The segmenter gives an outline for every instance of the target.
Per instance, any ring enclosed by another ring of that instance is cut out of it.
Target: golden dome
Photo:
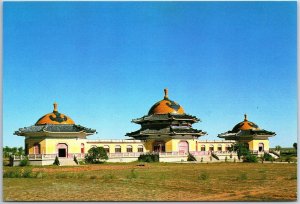
[[[245,113],[244,117],[244,121],[241,122],[234,126],[235,127],[231,130],[234,132],[238,132],[240,130],[259,130],[260,128],[254,123],[247,120],[247,116]]]
[[[184,114],[184,109],[177,103],[173,101],[168,98],[168,89],[164,89],[165,94],[164,99],[154,104],[151,108],[148,113],[148,115],[155,114],[166,114],[170,113],[177,114]]]
[[[41,117],[35,124],[36,125],[54,124],[75,124],[75,122],[69,117],[65,115],[58,112],[57,109],[57,103],[54,103],[54,109],[52,113],[49,113]]]

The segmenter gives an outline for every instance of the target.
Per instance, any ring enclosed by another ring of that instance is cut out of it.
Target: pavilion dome
[[[239,123],[233,127],[232,132],[237,132],[241,130],[260,130],[260,129],[257,124],[254,123],[250,121],[248,121],[247,116],[245,113],[244,117],[244,121],[243,121]]]
[[[150,109],[148,113],[148,115],[157,114],[170,114],[168,113],[177,114],[184,114],[184,110],[182,106],[181,106],[177,103],[173,101],[168,98],[168,89],[164,89],[165,95],[163,100],[159,101],[153,105]]]
[[[54,103],[54,108],[53,112],[47,114],[41,117],[35,124],[36,125],[55,124],[53,125],[66,124],[75,124],[75,122],[69,117],[64,114],[58,112],[57,107],[57,103]]]

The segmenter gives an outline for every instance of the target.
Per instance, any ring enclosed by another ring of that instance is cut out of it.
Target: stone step
[[[60,166],[73,166],[77,165],[74,160],[73,158],[59,158]]]

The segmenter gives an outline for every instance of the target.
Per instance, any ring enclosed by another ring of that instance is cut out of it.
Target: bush
[[[130,172],[130,174],[126,177],[129,179],[133,179],[138,177],[138,173],[134,170],[136,169],[132,169]]]
[[[238,176],[237,180],[247,180],[248,178],[247,174],[246,173],[242,173]]]
[[[97,163],[101,163],[108,159],[108,157],[106,151],[103,147],[92,147],[92,148],[88,150],[88,154],[85,157],[85,161],[86,163],[90,163],[94,164]]]
[[[58,157],[56,155],[55,160],[53,164],[54,165],[55,165],[59,166],[60,164]]]
[[[74,156],[74,162],[78,165],[79,162],[78,161],[75,155]]]
[[[257,157],[254,155],[249,154],[245,156],[244,157],[243,162],[255,163],[258,162]]]
[[[29,161],[27,157],[25,157],[25,158],[21,160],[19,166],[28,166],[29,165]]]
[[[265,161],[273,161],[273,157],[269,154],[268,153],[264,153],[263,158]]]
[[[217,160],[219,160],[219,157],[215,154],[212,152],[211,155],[213,157]]]
[[[187,161],[197,161],[195,157],[191,154],[189,152],[188,156]]]
[[[201,173],[198,177],[199,180],[203,180],[204,181],[209,179],[209,175],[205,172],[202,172],[204,173]]]
[[[159,154],[143,154],[139,156],[138,161],[141,162],[159,162]]]

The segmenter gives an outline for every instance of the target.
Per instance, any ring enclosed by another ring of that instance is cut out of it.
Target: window
[[[108,145],[104,145],[104,148],[107,154],[108,153],[110,152],[110,149]]]
[[[81,153],[84,154],[84,143],[81,143]]]
[[[220,143],[218,146],[218,151],[222,151],[222,145]]]
[[[115,148],[115,153],[121,153],[121,146],[120,145],[116,145]]]
[[[264,150],[264,144],[263,143],[259,143],[258,148],[259,148],[259,152],[263,152]]]
[[[143,152],[143,149],[144,151],[143,145],[138,145],[138,152]]]
[[[131,145],[127,145],[127,152],[132,152],[132,146]]]
[[[225,148],[226,151],[229,151],[230,149],[230,145],[228,143]]]
[[[210,145],[209,149],[210,151],[214,151],[214,146],[212,145]]]
[[[40,154],[40,144],[39,143],[35,143],[34,146],[34,154]]]
[[[205,145],[201,145],[201,151],[207,151],[205,149]]]

